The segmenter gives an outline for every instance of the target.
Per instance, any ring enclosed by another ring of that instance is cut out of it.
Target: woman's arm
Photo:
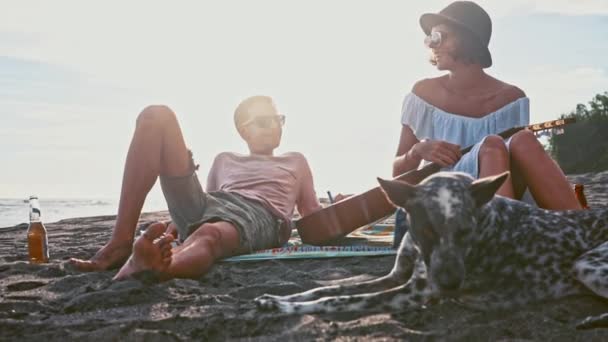
[[[402,129],[399,145],[396,157],[393,163],[393,177],[397,176],[414,169],[419,165],[422,159],[439,164],[442,168],[456,164],[462,155],[459,147],[461,146],[444,141],[436,140],[418,140],[409,126],[404,125]]]
[[[409,126],[403,124],[397,151],[393,164],[393,177],[395,177],[406,172],[417,168],[422,159],[412,148],[416,144],[420,142],[415,136]]]

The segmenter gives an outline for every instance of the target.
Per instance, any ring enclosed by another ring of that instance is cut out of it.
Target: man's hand
[[[348,194],[344,195],[345,194],[338,193],[333,199],[335,204],[335,202],[337,202],[341,201],[349,197],[353,196],[352,194]]]

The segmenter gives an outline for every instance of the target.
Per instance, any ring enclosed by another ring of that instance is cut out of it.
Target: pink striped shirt
[[[303,217],[321,208],[314,189],[312,173],[305,157],[301,153],[290,152],[277,156],[255,155],[244,155],[228,152],[224,152],[217,155],[209,172],[207,182],[207,192],[218,191],[233,192],[247,198],[261,202],[271,211],[288,222],[292,219],[295,205]],[[292,233],[284,230],[281,234],[282,240],[286,241]]]

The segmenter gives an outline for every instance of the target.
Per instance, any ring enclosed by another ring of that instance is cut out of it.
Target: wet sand
[[[47,224],[52,262],[44,265],[30,265],[27,261],[25,224],[0,230],[0,340],[42,340],[49,341],[70,339],[170,341],[175,340],[246,340],[250,341],[287,340],[305,341],[314,340],[537,340],[592,341],[608,340],[608,329],[576,330],[575,325],[587,316],[608,312],[608,301],[594,297],[580,296],[508,310],[480,312],[449,303],[400,313],[367,314],[363,313],[308,315],[287,315],[257,311],[251,299],[266,293],[287,294],[323,285],[365,280],[386,274],[392,267],[394,256],[328,259],[218,263],[210,273],[198,280],[173,280],[160,284],[151,284],[145,277],[121,282],[110,281],[116,271],[92,273],[80,273],[63,264],[70,257],[89,258],[108,240],[115,216],[73,218]],[[608,202],[608,172],[571,176],[570,181],[584,184],[588,201],[592,207],[606,206]],[[167,212],[142,214],[140,224],[168,218]]]

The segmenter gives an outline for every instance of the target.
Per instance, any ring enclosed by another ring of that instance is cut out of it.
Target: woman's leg
[[[182,176],[190,173],[190,156],[176,117],[172,110],[165,106],[149,106],[140,113],[137,119],[135,131],[133,135],[126,159],[123,177],[122,186],[116,223],[113,229],[111,239],[89,260],[71,259],[72,264],[81,270],[88,271],[103,270],[122,265],[127,259],[131,253],[136,226],[146,197],[160,174],[171,176]]]
[[[127,262],[115,276],[113,280],[121,280],[135,273],[147,270],[157,271],[161,280],[166,280],[174,278],[191,278],[195,279],[207,273],[213,264],[219,259],[239,253],[239,234],[237,230],[231,223],[221,221],[213,223],[206,223],[202,225],[187,238],[183,244],[171,250],[168,249],[168,242],[172,241],[174,237],[164,234],[166,228],[161,224],[152,225],[134,244],[133,253]]]
[[[570,184],[562,171],[555,161],[550,158],[534,134],[528,130],[524,130],[515,134],[512,138],[510,145],[511,164],[518,170],[531,192],[539,207],[555,210],[581,209]]]
[[[502,137],[494,135],[486,137],[480,148],[479,155],[479,178],[496,175],[506,171],[510,170],[510,161],[509,152],[506,147]],[[510,175],[499,189],[496,194],[506,197],[514,198],[514,191]]]

